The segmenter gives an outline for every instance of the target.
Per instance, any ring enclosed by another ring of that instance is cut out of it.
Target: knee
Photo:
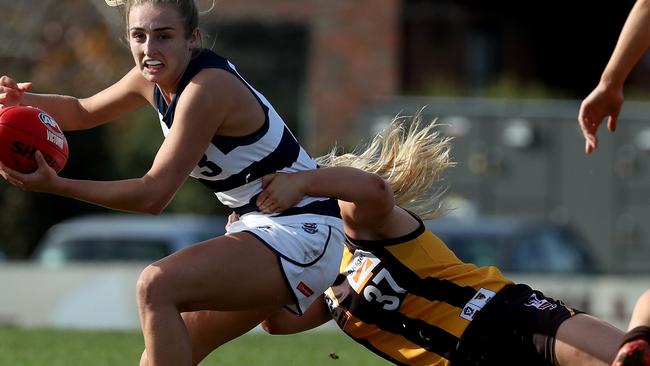
[[[267,320],[264,320],[260,325],[263,330],[269,334],[273,335],[278,334],[280,334],[275,325],[276,324],[271,321]]]
[[[136,284],[136,294],[138,303],[141,307],[149,305],[163,302],[167,300],[168,293],[165,289],[166,285],[164,277],[164,273],[158,266],[148,265],[141,273]]]
[[[649,308],[650,308],[650,289],[648,289],[640,296],[639,301],[644,307]]]
[[[638,299],[635,304],[629,326],[634,327],[642,325],[650,325],[650,290],[646,290]]]

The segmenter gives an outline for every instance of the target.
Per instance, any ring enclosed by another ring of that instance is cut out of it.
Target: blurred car
[[[202,241],[224,234],[227,218],[219,216],[182,215],[166,215],[152,216],[124,214],[108,214],[78,217],[66,220],[51,227],[44,235],[34,255],[34,259],[41,264],[55,266],[69,263],[90,262],[152,262],[190,245]]]
[[[590,247],[578,233],[568,226],[545,222],[532,221],[515,218],[487,218],[465,219],[449,217],[426,221],[426,226],[449,246],[462,261],[472,263],[479,266],[494,265],[500,268],[503,272],[514,273],[549,273],[592,274],[601,272],[601,265],[598,259],[589,251]]]

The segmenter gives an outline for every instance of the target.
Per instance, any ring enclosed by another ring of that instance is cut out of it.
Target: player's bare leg
[[[253,319],[247,319],[240,329],[250,327],[250,323],[258,318],[263,319],[274,310],[294,301],[287,287],[276,256],[273,252],[251,235],[246,233],[238,233],[209,240],[184,249],[149,266],[144,270],[138,282],[137,296],[141,322],[149,366],[172,365],[176,366],[191,365],[193,356],[191,336],[180,313],[202,310],[235,311],[244,310],[257,312]]]
[[[268,313],[268,309],[259,309],[261,310],[241,311],[236,311],[232,312],[224,311],[204,311],[188,312],[181,314],[186,327],[190,336],[192,348],[192,365],[197,365],[213,351],[223,344],[244,334],[262,322]],[[140,366],[148,366],[146,354],[146,349],[141,356]]]

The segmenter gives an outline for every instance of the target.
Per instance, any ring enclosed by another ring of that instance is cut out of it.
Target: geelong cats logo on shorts
[[[302,227],[304,231],[310,234],[314,234],[318,232],[318,224],[314,223],[304,223]]]

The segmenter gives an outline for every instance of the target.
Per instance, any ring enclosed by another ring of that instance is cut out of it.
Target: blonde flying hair
[[[316,159],[321,166],[348,166],[379,175],[389,183],[394,193],[396,204],[413,212],[425,220],[437,217],[443,213],[441,200],[448,187],[442,181],[441,175],[446,169],[457,165],[450,160],[451,137],[443,137],[440,132],[440,126],[435,120],[427,124],[422,123],[422,109],[413,116],[396,116],[382,133],[378,134],[363,151],[359,146],[349,153],[337,155],[337,146],[327,154]]]

